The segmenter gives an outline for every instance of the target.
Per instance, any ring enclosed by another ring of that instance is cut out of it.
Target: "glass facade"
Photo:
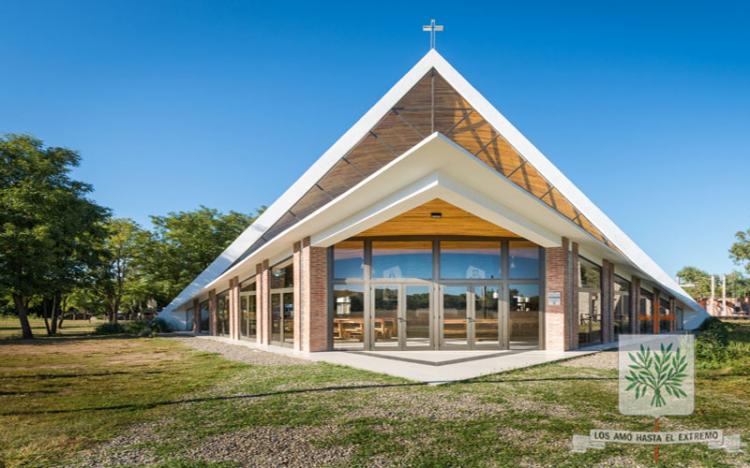
[[[247,339],[256,339],[257,335],[257,306],[256,283],[255,279],[241,283],[240,292],[240,337]]]
[[[670,302],[669,300],[662,297],[660,297],[659,320],[659,333],[668,333],[674,330],[673,326],[675,319]]]
[[[217,303],[216,318],[216,334],[220,336],[229,336],[229,291],[225,291],[217,295],[216,299]]]
[[[210,312],[208,299],[200,303],[199,332],[202,333],[210,333]]]
[[[411,278],[432,279],[432,241],[372,241],[372,278],[394,279]]]
[[[540,296],[543,258],[540,247],[528,241],[487,238],[423,238],[351,239],[332,247],[333,279],[332,291],[333,297],[332,331],[334,349],[530,349],[540,347],[539,335],[542,325],[542,316]]]
[[[440,246],[440,277],[444,279],[495,279],[501,277],[501,242],[465,241],[441,241]]]
[[[601,267],[584,258],[579,257],[578,286],[578,342],[579,346],[583,346],[601,343],[603,338],[602,333],[601,281]]]
[[[271,343],[278,344],[286,346],[292,346],[294,342],[294,274],[292,262],[285,262],[271,268],[270,281],[271,288],[270,293],[271,331]]]
[[[333,263],[334,278],[339,279],[344,279],[348,278],[363,279],[364,257],[364,241],[345,241],[336,245],[334,250]]]
[[[640,289],[639,314],[639,330],[640,334],[653,334],[654,330],[653,323],[654,312],[653,309],[654,295],[650,292],[644,289]]]
[[[613,322],[615,339],[618,339],[620,334],[631,334],[631,319],[630,282],[615,275],[614,280],[614,318]]]
[[[509,322],[510,344],[510,349],[535,349],[539,344],[540,318],[540,307],[539,284],[512,284],[510,287],[510,301]]]
[[[511,279],[538,279],[541,274],[540,248],[529,241],[509,241],[509,274]]]
[[[364,303],[364,290],[363,285],[359,284],[348,285],[346,284],[337,284],[333,286],[334,306],[333,331],[334,349],[364,349],[365,328]]]

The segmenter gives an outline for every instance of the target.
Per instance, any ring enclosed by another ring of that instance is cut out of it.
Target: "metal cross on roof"
[[[437,25],[435,19],[431,19],[430,25],[423,25],[423,32],[430,32],[430,49],[436,49],[436,32],[441,32],[445,29],[443,25]]]

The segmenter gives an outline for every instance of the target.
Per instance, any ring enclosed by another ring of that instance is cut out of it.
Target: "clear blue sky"
[[[2,1],[0,12],[0,132],[32,133],[50,144],[77,149],[84,159],[76,176],[95,185],[95,200],[145,225],[150,215],[205,206],[249,212],[277,197],[427,51],[428,38],[420,29],[432,16],[447,27],[438,37],[438,50],[565,173],[670,274],[690,263],[718,273],[733,268],[726,253],[736,231],[750,226],[750,9],[748,2],[436,2],[345,2],[320,6],[316,2],[166,1]]]

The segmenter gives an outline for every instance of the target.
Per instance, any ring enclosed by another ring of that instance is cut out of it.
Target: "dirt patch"
[[[240,345],[235,345],[208,339],[189,337],[179,337],[174,339],[194,349],[207,352],[217,353],[230,360],[255,365],[301,365],[310,364],[313,362],[303,359],[286,356],[255,349]]]
[[[352,454],[354,447],[344,447],[338,446],[322,448],[310,442],[328,436],[337,429],[334,425],[323,427],[258,427],[216,436],[202,441],[197,447],[187,450],[184,454],[186,458],[214,462],[221,461],[234,462],[244,466],[267,467],[298,467],[327,466],[344,463]]]
[[[604,351],[569,360],[562,362],[561,365],[567,367],[585,368],[606,369],[618,369],[618,351],[611,351]]]

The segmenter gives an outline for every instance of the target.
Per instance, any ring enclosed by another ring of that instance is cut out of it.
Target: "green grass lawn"
[[[59,334],[68,335],[83,335],[93,332],[96,324],[102,322],[90,322],[87,320],[64,320],[62,329],[57,330]],[[7,339],[20,338],[22,335],[18,318],[14,316],[10,316],[0,315],[0,340]],[[43,336],[47,334],[44,322],[41,318],[34,317],[30,319],[30,325],[35,336]]]
[[[611,444],[604,450],[573,455],[569,450],[570,437],[597,428],[652,430],[653,419],[620,415],[617,406],[617,370],[591,364],[557,363],[444,386],[415,385],[403,380],[321,363],[251,365],[229,361],[216,354],[197,351],[175,338],[136,339],[84,337],[64,337],[27,344],[7,340],[0,344],[0,464],[29,466],[122,463],[129,465],[146,463],[158,466],[234,466],[238,465],[343,466],[397,465],[402,466],[616,466],[651,465],[651,448]],[[663,418],[662,430],[719,428],[750,441],[750,355],[707,370],[700,370],[696,390],[696,411],[692,416]],[[708,449],[704,444],[662,447],[662,460],[665,466],[748,466],[750,456]],[[732,334],[733,341],[745,346],[750,342],[750,325],[739,325]]]

